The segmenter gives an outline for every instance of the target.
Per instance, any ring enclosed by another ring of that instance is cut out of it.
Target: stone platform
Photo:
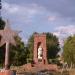
[[[46,70],[53,71],[57,71],[58,69],[56,64],[35,64],[34,67],[35,67],[37,71]]]
[[[1,72],[0,70],[0,75],[16,75],[16,72],[15,72],[11,70],[2,70]]]
[[[22,66],[16,67],[15,67],[11,70],[16,70],[16,73],[22,73],[27,72],[36,73],[37,72],[46,70],[51,71],[56,71],[57,73],[58,69],[58,68],[56,64],[34,64],[28,63],[30,64],[26,64]]]

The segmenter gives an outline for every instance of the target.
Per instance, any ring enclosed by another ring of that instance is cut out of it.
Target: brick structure
[[[4,71],[0,71],[0,75],[16,75],[16,72],[15,72],[11,70],[2,70]]]
[[[34,49],[33,53],[34,53],[33,55],[33,59],[35,64],[47,64],[47,54],[46,41],[46,34],[45,33],[41,34],[36,34],[38,33],[34,34]],[[38,47],[40,43],[42,47],[42,61],[39,61],[38,58]]]

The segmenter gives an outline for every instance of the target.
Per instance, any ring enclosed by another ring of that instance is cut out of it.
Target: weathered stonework
[[[34,34],[34,46],[33,55],[34,53],[33,58],[35,64],[47,64],[47,54],[46,41],[46,34],[42,33],[44,34]],[[41,62],[38,61],[38,50],[37,52],[38,48],[38,44],[41,43],[43,49],[43,53],[42,57],[43,57]]]
[[[46,34],[45,33],[39,34],[35,33],[37,34],[34,34],[34,44],[33,57],[34,64],[32,65],[35,65],[31,68],[33,69],[34,66],[35,69],[34,70],[38,71],[47,69],[48,70],[52,70],[57,71],[58,69],[56,64],[48,64],[47,57],[47,52],[46,39]],[[43,57],[41,62],[39,62],[38,57],[38,46],[40,42],[43,49],[43,53],[42,57]]]
[[[9,70],[5,70],[1,72],[0,71],[0,75],[16,75],[16,72]]]

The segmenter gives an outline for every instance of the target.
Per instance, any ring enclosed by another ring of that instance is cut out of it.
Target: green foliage
[[[47,57],[49,62],[49,59],[55,59],[57,57],[57,53],[58,53],[60,49],[59,46],[58,38],[54,35],[50,33],[46,33],[46,37],[47,45]]]
[[[5,46],[4,44],[1,48],[0,46],[0,66],[4,67],[2,66],[4,66],[4,62],[5,56],[4,57],[5,53]]]
[[[5,23],[2,19],[1,17],[0,19],[0,29],[4,29]]]
[[[0,65],[4,66],[3,65],[2,63],[4,62],[3,58],[4,60],[4,51],[5,53],[4,49],[5,51],[4,46],[3,46],[1,47],[0,48],[0,62],[1,64]],[[3,29],[4,29],[5,23],[2,19],[1,17],[0,20],[0,30]],[[1,35],[0,38],[1,40]]]
[[[34,33],[33,33],[28,40],[28,44],[27,45],[28,51],[27,60],[28,62],[32,62],[33,56],[34,43]]]
[[[10,63],[13,65],[17,66],[22,65],[26,63],[27,53],[27,51],[24,43],[22,42],[20,37],[16,37],[15,39],[17,43],[17,46],[16,47],[11,45],[10,48]]]
[[[64,60],[65,61],[70,65],[71,63],[74,64],[75,62],[75,36],[71,36],[66,39],[68,40],[65,40],[64,49],[64,54],[63,52]]]

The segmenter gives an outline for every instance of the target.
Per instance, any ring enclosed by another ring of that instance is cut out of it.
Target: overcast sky
[[[2,7],[3,5],[2,12],[2,17],[5,19],[9,19],[11,27],[15,30],[22,30],[22,32],[20,34],[23,40],[26,41],[30,35],[34,32],[51,32],[58,36],[61,39],[62,39],[69,35],[73,35],[75,32],[75,0],[2,0]],[[61,43],[62,43],[62,42],[60,39]]]

